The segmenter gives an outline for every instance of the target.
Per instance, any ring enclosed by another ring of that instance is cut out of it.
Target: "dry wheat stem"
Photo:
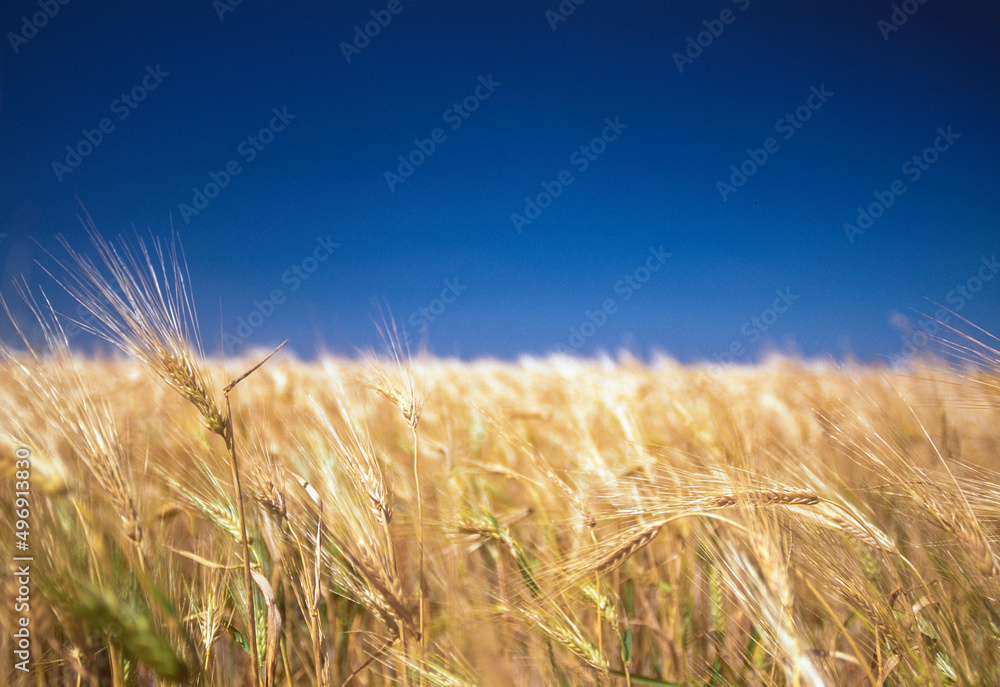
[[[259,670],[260,668],[257,647],[256,618],[255,611],[255,590],[252,578],[250,563],[250,553],[246,529],[246,525],[242,491],[233,428],[229,391],[225,393],[226,414],[225,427],[225,438],[231,460],[232,477],[236,490],[236,497],[240,526],[241,544],[243,556],[244,584],[247,600],[247,616],[252,672],[253,676],[252,683],[255,687],[259,687],[260,683]]]
[[[233,481],[236,489],[238,514],[240,525],[241,544],[244,562],[244,585],[247,597],[247,611],[248,629],[253,677],[252,684],[256,687],[260,686],[260,666],[257,645],[255,602],[255,587],[250,562],[250,552],[247,534],[243,495],[236,450],[230,399],[230,393],[239,383],[259,368],[279,350],[288,343],[288,339],[257,364],[229,383],[224,390],[226,413],[223,429],[223,434],[230,455]]]

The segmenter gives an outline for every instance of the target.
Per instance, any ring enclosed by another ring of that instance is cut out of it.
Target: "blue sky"
[[[57,291],[37,263],[59,255],[58,233],[85,251],[80,202],[105,236],[178,234],[186,252],[206,351],[231,353],[291,341],[300,356],[377,347],[379,312],[390,312],[414,348],[467,359],[569,351],[585,355],[626,349],[643,358],[661,350],[683,361],[756,360],[771,347],[808,356],[886,361],[923,337],[904,337],[900,313],[915,325],[941,303],[990,331],[1000,332],[999,82],[1000,10],[989,2],[652,2],[562,1],[482,4],[412,0],[332,3],[206,0],[164,6],[142,1],[95,6],[75,0],[9,0],[0,14],[0,279],[9,301],[14,278]]]

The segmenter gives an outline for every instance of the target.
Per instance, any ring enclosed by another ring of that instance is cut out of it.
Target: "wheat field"
[[[203,358],[182,262],[171,249],[113,246],[96,238],[97,263],[70,251],[59,282],[94,314],[92,330],[122,350],[120,359],[72,354],[60,318],[26,287],[24,295],[44,335],[42,343],[4,349],[0,370],[0,518],[5,566],[0,665],[8,684],[63,685],[1000,685],[1000,561],[995,553],[1000,519],[1000,358],[991,335],[966,327],[945,347],[953,359],[926,359],[898,369],[773,357],[753,367],[707,368],[659,360],[550,358],[469,363],[407,355],[388,325],[384,355],[303,363],[282,352],[219,361]],[[24,593],[10,560],[30,554],[30,663],[19,663],[15,598]]]

